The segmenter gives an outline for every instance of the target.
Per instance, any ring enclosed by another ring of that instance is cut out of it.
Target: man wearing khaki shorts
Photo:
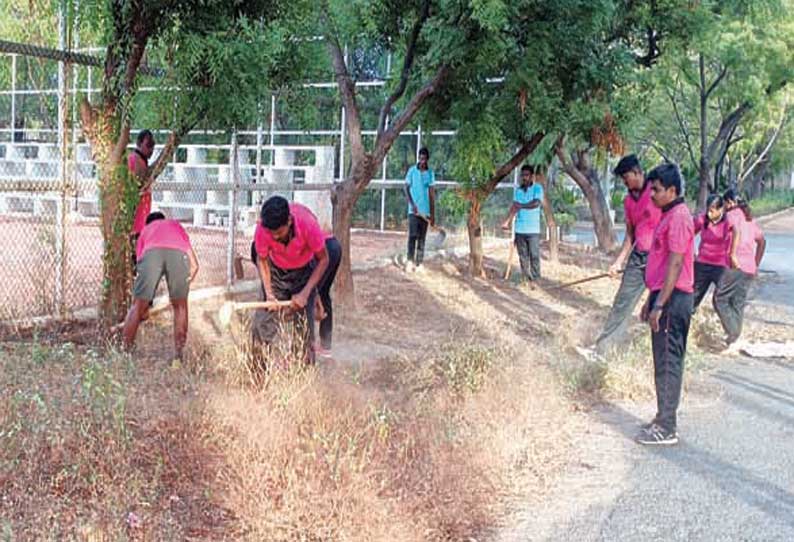
[[[161,212],[155,212],[147,215],[146,224],[137,240],[136,249],[138,275],[135,279],[133,290],[133,303],[124,322],[123,335],[125,348],[131,348],[134,343],[138,327],[152,300],[162,277],[166,277],[170,300],[174,311],[174,336],[176,357],[181,358],[186,340],[188,325],[188,312],[187,301],[190,284],[194,279],[198,271],[198,262],[188,236],[184,229],[176,220],[167,220]]]

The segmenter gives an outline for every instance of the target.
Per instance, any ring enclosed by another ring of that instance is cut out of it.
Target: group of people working
[[[596,341],[596,352],[603,355],[622,344],[628,319],[645,290],[650,291],[641,311],[641,319],[651,326],[657,411],[653,420],[642,427],[637,439],[641,444],[668,445],[678,443],[677,413],[682,387],[684,361],[691,316],[714,284],[713,304],[725,333],[725,347],[734,347],[741,333],[743,316],[749,288],[764,254],[765,240],[760,228],[753,218],[748,204],[729,189],[723,196],[713,195],[707,199],[707,208],[693,217],[683,199],[683,182],[678,167],[672,164],[659,165],[645,176],[636,156],[630,155],[621,159],[613,172],[623,180],[628,192],[624,201],[626,231],[622,248],[609,270],[615,276],[622,272],[621,283],[603,329]],[[700,242],[695,256],[695,236],[699,234]]]
[[[256,267],[262,284],[261,295],[263,300],[291,301],[291,315],[300,314],[306,316],[301,321],[307,361],[314,361],[315,355],[328,356],[332,345],[333,315],[331,288],[341,260],[341,246],[332,234],[323,231],[311,210],[298,203],[291,203],[281,196],[272,196],[263,204],[251,247],[251,258]],[[150,131],[142,131],[128,161],[129,171],[142,182],[141,196],[136,212],[131,237],[134,244],[134,271],[133,302],[125,320],[122,333],[125,345],[130,348],[134,342],[140,322],[145,320],[160,280],[165,277],[174,314],[174,337],[176,356],[181,358],[186,341],[188,317],[187,300],[191,283],[198,272],[198,261],[187,233],[178,221],[167,219],[162,212],[151,212],[151,194],[148,182],[148,161],[154,148],[154,138]],[[277,315],[267,311],[260,311],[253,325],[254,342],[269,342],[277,331]],[[318,313],[321,317],[319,328],[320,344],[314,345],[315,317]]]
[[[658,412],[652,421],[642,427],[637,439],[642,444],[668,445],[678,443],[677,413],[682,387],[684,361],[691,317],[713,284],[713,305],[725,332],[725,347],[733,346],[740,336],[747,293],[765,251],[765,239],[747,204],[732,191],[708,197],[706,209],[693,217],[683,198],[683,180],[677,165],[664,163],[645,175],[636,155],[623,157],[612,172],[622,180],[628,191],[624,201],[626,231],[623,244],[609,271],[614,277],[622,273],[621,283],[602,331],[596,340],[595,351],[602,356],[623,343],[628,320],[644,291],[649,292],[641,311],[641,319],[650,325]],[[341,259],[341,245],[331,234],[324,232],[309,208],[274,195],[263,203],[251,248],[251,258],[260,276],[262,300],[290,300],[293,310],[304,315],[307,359],[313,361],[315,353],[327,354],[332,342],[333,312],[330,290]],[[137,271],[133,292],[134,301],[125,322],[123,334],[126,345],[132,345],[140,321],[145,318],[159,281],[165,275],[174,312],[176,354],[181,355],[187,332],[187,293],[199,267],[187,234],[176,220],[167,220],[162,213],[151,213],[151,196],[145,183],[133,228]],[[507,230],[515,217],[515,243],[524,277],[531,285],[540,278],[540,208],[544,199],[542,168],[525,164],[503,227]],[[429,166],[429,150],[421,148],[416,163],[406,174],[405,192],[408,205],[408,238],[406,271],[421,270],[427,228],[435,224],[435,174]],[[130,171],[141,179],[148,179],[148,160],[155,145],[151,132],[143,131],[129,160]],[[274,314],[262,310],[253,327],[254,341],[266,342],[272,338]],[[314,346],[314,320],[317,312],[324,313],[320,326],[320,345]],[[700,244],[695,255],[695,237],[700,234]]]

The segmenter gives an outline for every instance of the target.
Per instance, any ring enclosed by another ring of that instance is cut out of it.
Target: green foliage
[[[446,224],[462,224],[465,220],[468,207],[468,203],[460,195],[458,191],[449,189],[442,192],[437,202],[437,212],[443,217]]]
[[[787,189],[766,191],[760,196],[751,200],[750,205],[753,215],[756,217],[764,216],[787,208],[794,207],[794,190]]]

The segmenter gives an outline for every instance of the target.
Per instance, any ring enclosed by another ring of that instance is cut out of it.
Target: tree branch
[[[382,159],[389,150],[395,140],[413,118],[428,98],[437,91],[448,75],[450,70],[449,65],[443,65],[437,69],[432,79],[428,82],[418,91],[413,96],[405,108],[393,121],[387,130],[377,136],[375,147],[373,155],[378,162]]]
[[[335,76],[345,110],[348,138],[349,136],[352,161],[357,162],[363,159],[365,153],[362,136],[362,128],[358,106],[355,93],[355,84],[349,73],[342,49],[335,35],[328,33],[326,37],[326,43],[333,64]]]
[[[726,117],[721,122],[717,135],[714,139],[708,146],[705,157],[708,163],[712,163],[715,154],[724,142],[730,139],[736,128],[744,116],[752,107],[750,102],[745,102],[740,105]]]
[[[416,49],[421,30],[425,22],[429,16],[430,0],[424,0],[420,9],[420,13],[409,37],[399,83],[397,87],[388,98],[380,110],[377,128],[377,134],[380,136],[384,131],[387,119],[395,102],[404,94],[410,77],[414,62]]]
[[[720,83],[727,73],[727,67],[723,66],[720,72],[713,82],[709,86],[705,93],[706,97],[708,98]]]
[[[697,167],[698,163],[695,157],[691,142],[689,131],[680,113],[674,96],[669,90],[665,90],[672,104],[675,116],[684,139],[686,149],[694,166]]]
[[[528,156],[533,152],[541,142],[545,136],[545,132],[535,132],[528,141],[523,142],[521,146],[511,158],[497,169],[492,176],[479,191],[481,196],[486,197],[492,193],[503,179],[506,176],[512,171]]]
[[[190,132],[200,121],[206,115],[206,110],[202,109],[180,123],[172,130],[167,139],[162,151],[149,170],[149,176],[146,182],[146,187],[153,185],[156,180],[165,169],[184,136]]]
[[[788,115],[788,107],[785,107],[781,115],[780,121],[774,129],[774,131],[769,141],[757,158],[746,170],[739,175],[738,182],[740,185],[744,180],[764,159],[772,148],[776,143],[782,130],[786,123]]]

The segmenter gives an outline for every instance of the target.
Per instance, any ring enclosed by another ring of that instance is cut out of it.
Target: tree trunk
[[[139,199],[139,186],[126,167],[123,153],[118,152],[120,140],[124,134],[119,134],[116,116],[110,107],[93,107],[85,100],[81,105],[82,126],[84,134],[91,145],[92,155],[98,169],[98,182],[101,228],[103,239],[103,281],[99,312],[100,321],[105,329],[123,320],[130,305],[132,278],[130,233]]]
[[[350,247],[352,219],[355,200],[350,189],[349,180],[337,186],[332,193],[333,215],[333,227],[334,235],[341,245],[342,253],[339,268],[334,283],[336,297],[340,305],[349,306],[354,306],[354,286],[352,276],[351,254]]]
[[[607,252],[613,251],[617,245],[612,220],[609,213],[605,195],[598,178],[598,172],[592,167],[588,150],[578,150],[574,153],[576,161],[575,165],[566,155],[561,142],[557,146],[556,153],[561,163],[563,169],[581,189],[587,200],[594,224],[594,230],[600,249]]]
[[[550,260],[555,263],[558,262],[559,248],[559,233],[549,193],[550,183],[548,182],[541,182],[544,189],[543,206],[544,215],[549,232],[549,242]]]
[[[366,154],[363,163],[352,163],[350,177],[335,186],[331,193],[331,197],[333,208],[333,231],[342,248],[342,255],[339,268],[334,282],[335,294],[339,304],[343,306],[355,307],[355,294],[352,273],[351,244],[351,231],[353,215],[356,202],[371,180],[375,172],[381,165]]]
[[[131,267],[132,249],[129,237],[135,212],[139,199],[138,187],[123,163],[117,163],[108,161],[100,166],[99,192],[100,210],[103,238],[103,274],[104,278],[100,308],[100,317],[107,328],[123,320],[130,305],[132,280],[132,271]]]
[[[476,277],[485,278],[485,273],[483,264],[484,254],[482,240],[482,222],[481,217],[482,203],[476,196],[472,196],[469,200],[469,207],[467,219],[467,228],[469,244],[469,252],[470,270],[471,276]]]
[[[705,208],[706,200],[712,189],[713,182],[710,165],[705,157],[701,157],[699,171],[699,185],[697,199],[697,208],[701,209]]]

